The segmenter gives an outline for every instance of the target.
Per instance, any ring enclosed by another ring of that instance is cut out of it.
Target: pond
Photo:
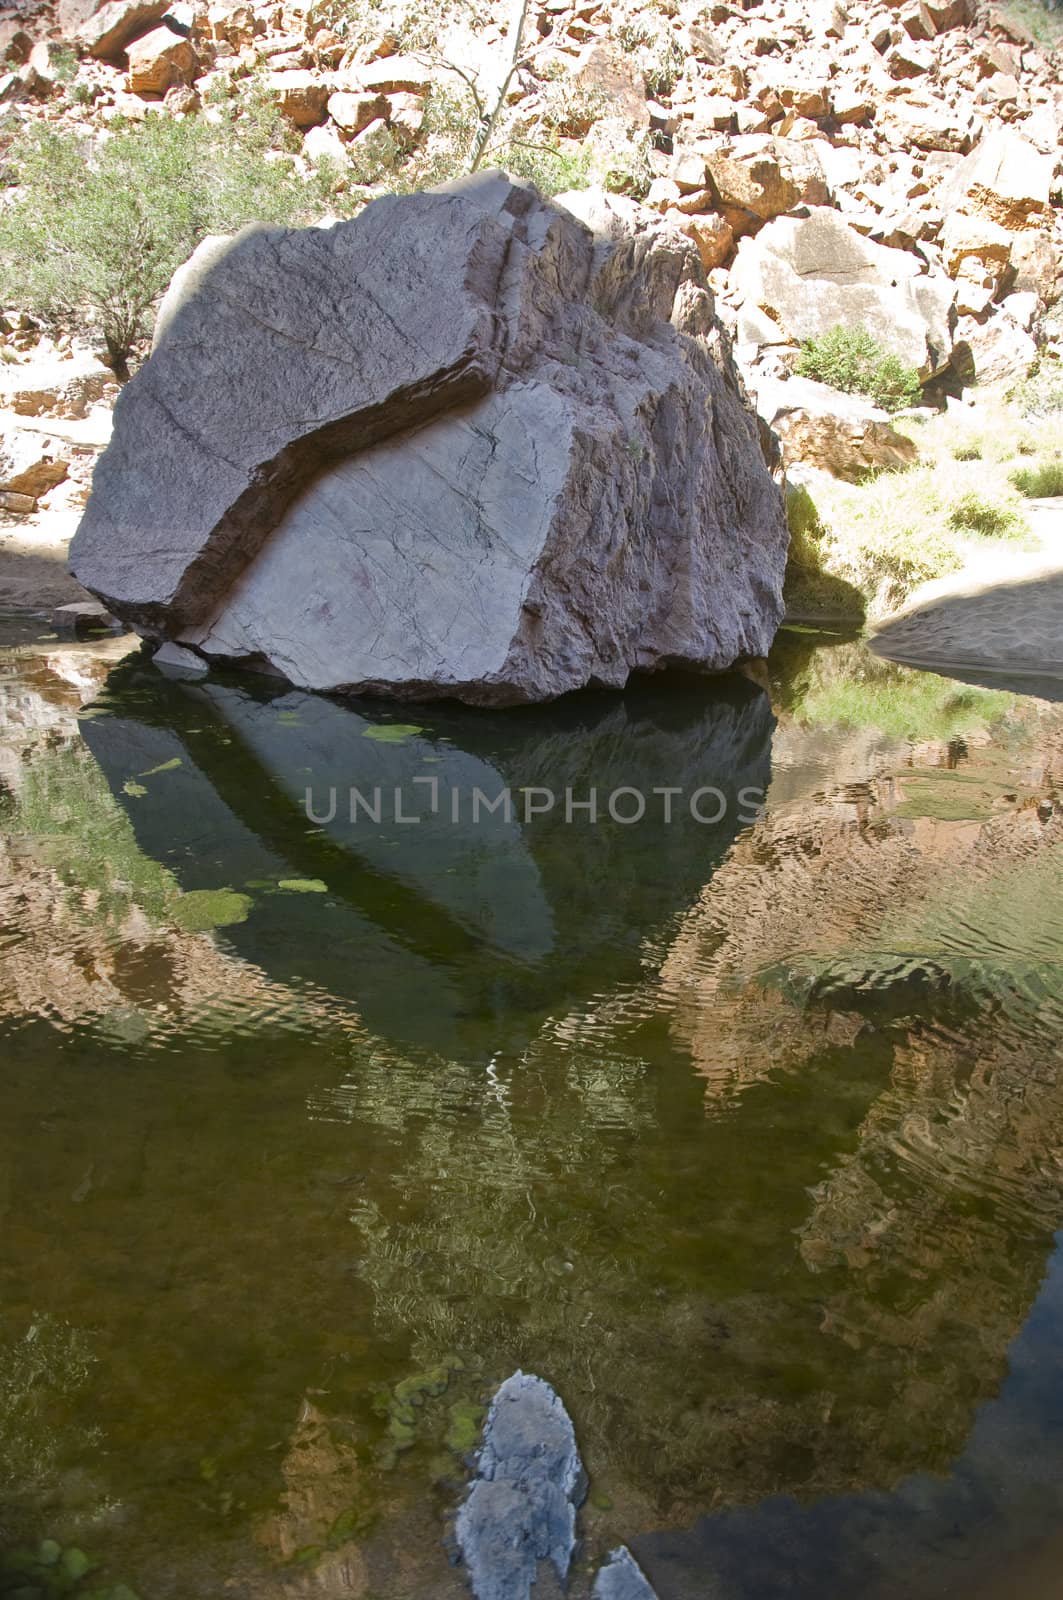
[[[970,1594],[1053,1539],[1063,1517],[1063,875],[1063,706],[894,667],[840,636],[784,632],[764,678],[670,679],[509,713],[329,701],[255,678],[167,681],[125,640],[61,644],[32,622],[10,623],[0,665],[0,1594],[152,1600],[334,1596],[410,1600],[467,1593],[444,1543],[488,1396],[518,1366],[553,1383],[571,1412],[590,1479],[574,1593],[618,1541],[633,1549],[662,1599]]]

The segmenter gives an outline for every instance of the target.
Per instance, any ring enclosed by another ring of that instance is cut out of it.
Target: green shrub
[[[207,233],[229,233],[249,222],[309,223],[320,214],[320,205],[286,160],[264,160],[265,153],[280,137],[276,124],[260,106],[238,107],[219,127],[198,119],[149,116],[142,125],[120,128],[101,144],[80,134],[35,124],[15,138],[4,158],[19,184],[12,203],[0,209],[0,299],[74,327],[95,323],[106,341],[116,372],[123,376],[128,356],[147,331],[149,312],[175,271]]]
[[[636,68],[642,75],[650,94],[655,97],[670,95],[684,69],[685,53],[678,39],[664,18],[654,16],[649,9],[631,19],[621,22],[615,30],[615,38],[626,54],[632,57]]]
[[[1054,460],[1040,463],[1033,467],[1016,469],[1010,476],[1011,483],[1022,495],[1028,498],[1056,497],[1063,496],[1063,460]]]
[[[1021,519],[1012,508],[995,503],[979,493],[972,491],[965,494],[950,507],[947,517],[948,524],[954,531],[974,533],[983,537],[996,538],[1022,537],[1027,531],[1023,525]]]
[[[982,449],[979,443],[968,443],[955,446],[952,453],[954,459],[961,462],[982,460]]]
[[[818,338],[810,338],[803,344],[796,369],[799,374],[820,381],[844,392],[864,395],[885,410],[893,412],[917,403],[921,395],[921,387],[917,371],[904,365],[897,356],[884,349],[866,329],[856,329],[837,325]]]
[[[1056,359],[1042,357],[1036,372],[1016,388],[1011,396],[1024,416],[1039,419],[1053,418],[1063,413],[1063,363]]]

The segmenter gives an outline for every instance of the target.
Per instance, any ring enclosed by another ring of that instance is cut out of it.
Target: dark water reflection
[[[131,1583],[144,1600],[212,1594],[422,1597],[464,1592],[439,1543],[484,1395],[517,1364],[547,1376],[567,1398],[591,1475],[586,1559],[621,1538],[633,1542],[664,1599],[686,1595],[938,1594],[997,1554],[1049,1535],[1059,1523],[1063,1459],[1053,1238],[1062,1221],[1063,718],[1046,704],[877,663],[860,646],[788,637],[773,662],[770,696],[748,682],[673,683],[509,715],[347,706],[245,683],[168,684],[134,657],[116,667],[89,648],[25,641],[0,669],[0,1053],[0,1541],[72,1540],[102,1564],[74,1594]],[[542,815],[450,820],[452,794],[547,788],[583,799],[591,788],[682,791],[669,826],[657,802],[639,824]],[[350,822],[344,795],[385,790],[382,823]],[[685,798],[711,784],[727,802],[717,825],[695,822]],[[316,825],[304,813],[308,786],[320,811],[337,788],[336,817]],[[396,823],[389,801],[396,785],[421,822]],[[768,790],[759,820],[742,790]]]

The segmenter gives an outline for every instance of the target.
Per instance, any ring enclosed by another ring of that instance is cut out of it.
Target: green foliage
[[[896,411],[918,403],[922,391],[917,371],[904,365],[897,356],[885,350],[866,329],[858,329],[837,325],[818,338],[810,338],[803,345],[796,369],[799,374],[820,381],[844,392],[865,395],[887,411]]]
[[[954,502],[949,510],[947,519],[950,527],[957,532],[966,532],[989,538],[1024,538],[1028,531],[1018,514],[1010,507],[998,503],[973,490],[967,492]]]
[[[1010,480],[1019,493],[1028,498],[1046,498],[1063,496],[1063,460],[1057,459],[1042,462],[1032,467],[1019,468],[1011,473]]]
[[[665,18],[650,9],[620,23],[615,32],[616,39],[641,73],[651,95],[657,97],[671,94],[683,70],[685,58],[682,46]]]
[[[591,180],[590,152],[583,145],[575,150],[563,148],[560,144],[547,142],[536,143],[514,139],[505,146],[500,164],[513,176],[528,178],[545,195],[549,196],[587,187]]]
[[[118,370],[147,330],[149,312],[175,271],[207,233],[231,232],[251,221],[292,224],[312,222],[321,209],[286,161],[262,159],[278,138],[278,124],[267,110],[253,101],[238,107],[218,127],[198,119],[149,116],[141,126],[122,128],[101,144],[77,134],[36,124],[17,137],[6,157],[19,186],[12,204],[0,211],[0,297],[73,326],[95,323],[103,333]]]
[[[1063,414],[1063,364],[1060,360],[1043,357],[1034,373],[1016,388],[1012,396],[1023,416],[1039,419],[1055,418]]]
[[[397,51],[435,50],[446,30],[456,23],[472,29],[482,28],[492,20],[491,8],[482,0],[327,0],[317,11],[321,22],[352,43],[383,35],[389,36]]]
[[[982,449],[980,444],[976,442],[971,442],[955,446],[952,452],[954,459],[958,461],[976,461],[982,459]]]
[[[51,72],[55,82],[62,85],[70,83],[77,77],[79,63],[76,52],[67,44],[62,44],[52,49],[51,55]]]

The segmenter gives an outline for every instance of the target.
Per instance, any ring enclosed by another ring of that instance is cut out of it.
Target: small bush
[[[1010,476],[1011,484],[1026,498],[1047,498],[1063,496],[1063,460],[1055,460],[1041,463],[1033,467],[1016,469]]]
[[[996,503],[973,491],[965,494],[952,505],[946,518],[953,531],[973,533],[988,538],[1009,538],[1023,535],[1026,531],[1017,513],[1009,507]]]
[[[952,454],[954,459],[962,462],[982,460],[982,449],[980,444],[974,443],[968,443],[954,447]]]
[[[917,403],[921,396],[921,386],[917,371],[904,365],[897,356],[885,350],[866,329],[855,329],[837,325],[820,337],[810,339],[803,345],[796,369],[799,374],[827,384],[844,392],[864,395],[886,411],[894,412]]]
[[[648,10],[629,20],[621,22],[616,29],[615,36],[625,53],[632,57],[637,70],[641,72],[649,93],[655,97],[671,94],[684,69],[686,53],[665,19],[656,17]]]
[[[147,333],[149,311],[177,269],[207,233],[229,233],[252,221],[292,224],[313,222],[322,210],[314,192],[301,183],[287,159],[264,159],[281,134],[262,107],[241,107],[218,127],[198,119],[149,116],[142,125],[114,132],[102,145],[78,134],[36,124],[19,135],[6,155],[19,185],[11,204],[0,209],[0,299],[72,326],[95,324],[102,332],[119,376],[135,344]]]
[[[1063,413],[1063,364],[1058,360],[1042,358],[1037,371],[1016,388],[1011,397],[1019,407],[1023,416],[1038,419],[1054,418]]]

